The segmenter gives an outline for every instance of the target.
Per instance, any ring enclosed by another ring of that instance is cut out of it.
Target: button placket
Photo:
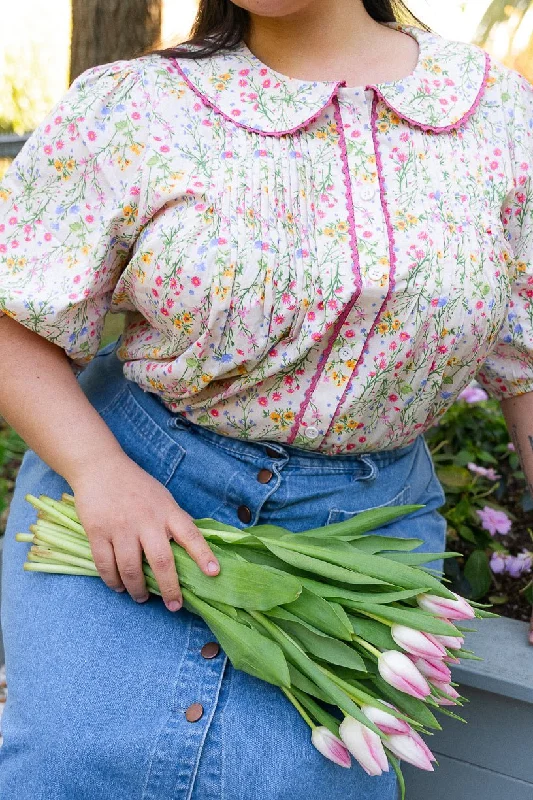
[[[382,205],[372,127],[371,89],[363,98],[354,94],[353,90],[339,90],[336,119],[338,130],[342,126],[343,133],[339,140],[341,156],[350,180],[345,192],[348,218],[353,220],[352,257],[362,279],[362,289],[348,302],[342,323],[338,323],[331,333],[334,340],[340,338],[350,342],[351,347],[341,346],[340,350],[332,347],[325,362],[317,357],[315,380],[312,393],[306,397],[307,404],[301,417],[299,428],[289,443],[317,449],[325,444],[334,425],[336,412],[348,396],[351,378],[357,375],[357,367],[339,366],[339,357],[345,361],[351,358],[357,365],[367,342],[359,332],[372,330],[388,292],[389,239],[384,209]],[[359,147],[353,150],[343,144],[355,126],[363,133],[358,140]],[[343,436],[353,436],[349,433],[335,434],[335,443],[341,442]],[[351,339],[342,335],[351,328]],[[369,278],[373,284],[365,285]],[[364,145],[365,153],[360,152]]]
[[[210,632],[206,624],[196,616],[190,620],[189,638],[175,679],[174,699],[168,711],[167,720],[159,731],[141,800],[159,800],[163,797],[171,797],[175,800],[185,800],[189,798],[208,729],[215,712],[227,658],[200,658],[199,654],[203,646],[214,643],[208,641]]]

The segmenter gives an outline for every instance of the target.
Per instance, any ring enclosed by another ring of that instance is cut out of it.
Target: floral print
[[[285,77],[259,61],[243,43],[205,59],[167,59],[153,55],[96,67],[81,75],[20,152],[0,187],[0,310],[63,348],[75,363],[84,364],[97,353],[105,312],[127,312],[127,325],[118,350],[127,377],[160,397],[170,409],[224,435],[256,440],[275,440],[332,455],[390,449],[407,445],[439,418],[474,377],[498,400],[533,390],[533,190],[531,184],[533,90],[526,81],[473,46],[447,40],[413,26],[396,26],[419,42],[419,60],[413,72],[402,80],[354,88],[343,82],[313,82]]]

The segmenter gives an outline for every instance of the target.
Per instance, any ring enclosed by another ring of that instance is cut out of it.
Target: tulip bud
[[[444,659],[440,659],[420,658],[416,656],[409,656],[419,671],[427,678],[433,681],[449,682],[451,679],[451,670],[443,663]]]
[[[404,654],[397,651],[385,651],[378,657],[378,670],[382,678],[388,683],[398,689],[419,699],[425,698],[430,692],[430,687],[426,680],[408,657]]]
[[[408,652],[421,657],[428,657],[439,658],[447,653],[443,644],[430,634],[403,625],[393,624],[391,628],[391,634],[395,642],[401,647]]]
[[[429,771],[434,771],[430,760],[435,760],[433,755],[425,743],[421,744],[416,738],[411,735],[400,735],[396,734],[386,738],[385,745],[399,758],[404,760],[418,768]]]
[[[357,720],[347,715],[339,727],[339,733],[343,742],[368,775],[377,776],[381,775],[383,771],[389,771],[389,763],[380,737],[375,733]]]
[[[447,694],[450,699],[441,697],[435,697],[437,704],[442,705],[455,705],[457,704],[453,701],[461,696],[450,684],[446,682],[436,681],[432,680],[431,682],[434,686]]]
[[[419,607],[428,612],[444,618],[448,620],[454,619],[458,620],[463,619],[470,619],[475,617],[474,609],[470,605],[465,598],[455,593],[453,593],[457,599],[453,600],[429,594],[423,593],[415,596]]]
[[[397,718],[378,707],[369,705],[363,705],[360,710],[384,733],[388,735],[397,734],[405,734],[409,733],[411,729],[409,725],[406,721]]]
[[[437,640],[443,644],[446,648],[451,649],[460,649],[464,641],[464,637],[456,637],[441,635],[434,635]]]
[[[442,658],[442,662],[443,661],[450,664],[460,664],[460,658],[449,656],[445,656]]]
[[[341,766],[347,768],[351,768],[351,760],[350,753],[341,740],[324,726],[317,726],[312,730],[311,739],[312,743],[317,750],[328,759]]]

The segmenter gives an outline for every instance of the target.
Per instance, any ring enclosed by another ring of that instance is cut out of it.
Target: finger
[[[183,601],[174,559],[169,540],[163,536],[157,537],[153,536],[141,542],[148,562],[155,576],[164,602],[169,610],[176,611],[182,606]]]
[[[131,596],[137,602],[143,602],[149,598],[149,594],[147,590],[144,574],[142,570],[142,550],[140,541],[136,538],[127,538],[122,541],[119,539],[113,539],[113,545],[116,563],[123,583]]]
[[[169,530],[175,542],[183,547],[204,573],[210,576],[214,576],[219,572],[220,568],[218,561],[200,531],[190,520],[185,517],[178,516],[169,526]]]
[[[110,541],[99,538],[98,542],[90,543],[92,555],[96,568],[102,579],[108,587],[118,592],[126,591],[119,573],[116,562],[113,547]]]

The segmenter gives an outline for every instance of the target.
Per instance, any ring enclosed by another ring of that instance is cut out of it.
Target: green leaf
[[[405,800],[406,795],[405,792],[406,790],[404,777],[400,766],[400,762],[389,749],[385,745],[385,750],[387,757],[393,768],[397,776],[400,792],[400,796],[399,800]],[[446,378],[445,378],[443,382],[446,382]],[[453,382],[451,378],[449,382]]]
[[[316,574],[329,579],[351,584],[363,585],[368,584],[382,584],[387,585],[387,582],[329,563],[320,559],[310,557],[306,555],[288,549],[266,539],[260,539],[269,550],[283,561],[299,569]]]
[[[477,545],[477,538],[474,532],[467,526],[460,524],[457,528],[459,534],[463,539]]]
[[[220,563],[220,573],[214,577],[206,576],[184,549],[175,544],[173,550],[180,582],[184,586],[192,590],[196,595],[205,599],[219,601],[235,607],[262,610],[293,601],[299,596],[302,586],[298,579],[286,573],[279,572],[232,558],[213,544],[212,548]]]
[[[444,587],[440,580],[409,566],[396,562],[392,565],[388,557],[370,554],[360,551],[350,544],[337,542],[332,548],[326,543],[322,545],[300,535],[288,539],[284,538],[277,543],[263,541],[269,549],[276,547],[276,555],[282,558],[281,551],[287,550],[325,562],[333,564],[347,571],[351,570],[403,588],[418,588],[422,586],[429,585],[434,594],[451,599],[455,599],[455,595],[449,590]],[[411,555],[399,553],[398,558]],[[442,557],[447,553],[437,554]],[[346,580],[341,578],[335,578],[339,580]],[[341,549],[340,544],[345,544]]]
[[[290,677],[287,663],[283,652],[279,646],[269,638],[251,628],[224,614],[182,587],[184,603],[187,608],[200,614],[215,635],[234,667],[277,686],[290,687]]]
[[[440,552],[400,553],[381,553],[382,557],[403,564],[413,566],[417,566],[434,560],[452,558],[462,556],[461,553],[449,551]]]
[[[381,732],[360,710],[359,706],[339,687],[317,666],[289,636],[270,620],[259,612],[252,610],[251,615],[262,622],[271,636],[279,645],[285,654],[287,661],[291,662],[322,689],[328,697],[328,702],[339,707],[342,712],[349,714],[380,736]]]
[[[439,635],[460,636],[458,629],[453,624],[424,611],[418,608],[406,608],[368,603],[363,603],[359,604],[345,599],[342,603],[347,607],[360,613],[367,612],[375,616],[388,621],[414,628],[418,630]]]
[[[359,538],[352,542],[352,546],[365,552],[372,554],[387,550],[402,550],[410,551],[423,544],[425,540],[413,538],[409,538],[391,537],[375,535],[370,535]]]
[[[401,649],[392,637],[390,626],[369,618],[362,618],[351,615],[349,617],[354,633],[364,639],[369,643],[384,650],[389,650],[393,649],[397,650]]]
[[[313,529],[308,530],[298,534],[291,534],[299,536],[323,538],[335,537],[348,541],[369,531],[382,527],[399,518],[424,507],[424,505],[406,505],[402,506],[389,506],[366,510],[359,513],[347,520]]]
[[[197,359],[192,357],[189,357],[185,359],[187,366],[194,368],[196,367],[198,363]],[[150,163],[149,161],[148,164]]]
[[[452,465],[452,466],[436,468],[437,476],[442,484],[447,487],[461,488],[469,485],[473,479],[471,474],[467,468]]]
[[[292,689],[293,693],[296,698],[301,704],[316,721],[330,730],[335,736],[339,737],[339,728],[340,720],[335,717],[324,709],[307,694],[297,689]]]
[[[351,641],[352,630],[348,619],[341,619],[335,608],[325,599],[316,595],[304,586],[300,595],[295,601],[283,604],[286,610],[330,636],[347,641]]]
[[[148,167],[156,166],[159,162],[159,156],[155,155],[149,158],[146,163]]]
[[[299,642],[306,652],[331,664],[361,671],[365,671],[365,665],[360,655],[350,646],[339,640],[325,635],[315,633],[301,623],[278,619],[277,624]]]
[[[471,595],[474,600],[484,596],[489,589],[492,583],[492,575],[487,554],[484,550],[474,550],[470,555],[467,560],[464,567],[464,574],[472,589]]]
[[[296,687],[302,691],[307,693],[327,703],[331,702],[329,696],[318,687],[293,664],[288,661],[288,666],[291,683],[291,688]]]
[[[379,675],[373,675],[371,681],[377,689],[380,696],[392,703],[410,717],[426,727],[440,730],[441,726],[436,718],[426,705],[424,701],[420,700],[397,689],[389,684]]]

